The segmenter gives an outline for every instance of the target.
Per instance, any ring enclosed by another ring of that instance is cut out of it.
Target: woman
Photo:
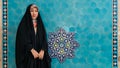
[[[36,5],[32,4],[28,6],[26,11],[20,23],[17,31],[16,40],[16,67],[19,68],[50,68],[51,66],[51,60],[48,53],[48,47],[46,38],[46,34],[44,26],[39,13],[38,11],[38,7]]]

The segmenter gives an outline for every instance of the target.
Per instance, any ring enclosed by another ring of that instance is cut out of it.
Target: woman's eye
[[[33,8],[33,9],[30,10],[30,12],[38,12],[38,10]]]
[[[30,10],[30,12],[33,12],[33,10]]]
[[[36,9],[35,12],[38,12]]]

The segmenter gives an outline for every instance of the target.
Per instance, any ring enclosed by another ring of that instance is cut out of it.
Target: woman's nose
[[[37,13],[33,12],[33,16],[34,15]]]

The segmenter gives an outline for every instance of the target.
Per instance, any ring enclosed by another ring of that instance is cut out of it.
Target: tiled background
[[[0,68],[2,68],[2,0],[0,0]]]
[[[119,46],[118,51],[118,60],[119,58],[118,63],[118,67],[120,68],[120,0],[118,0],[118,48]]]
[[[55,32],[55,29],[59,27],[65,28],[64,29],[68,32],[76,32],[75,38],[78,42],[80,45],[80,47],[75,50],[75,57],[72,59],[66,59],[64,63],[60,64],[57,59],[52,59],[52,68],[94,68],[112,68],[112,0],[70,0],[35,0],[13,0],[8,0],[8,57],[8,68],[15,68],[15,41],[16,31],[19,23],[24,13],[26,8],[29,4],[34,3],[38,5],[40,9],[41,15],[44,22],[47,33],[50,32]],[[12,60],[12,64],[11,62]]]

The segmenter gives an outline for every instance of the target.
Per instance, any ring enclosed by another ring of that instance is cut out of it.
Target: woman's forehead
[[[38,7],[36,5],[33,5],[29,8],[31,9],[36,8],[38,11]]]

